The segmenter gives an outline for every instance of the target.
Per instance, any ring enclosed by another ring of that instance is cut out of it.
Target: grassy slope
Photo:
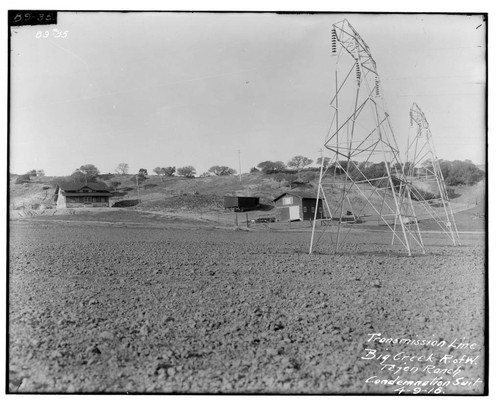
[[[10,202],[9,209],[34,208],[37,204],[47,207],[54,206],[55,204],[53,199],[55,190],[55,187],[49,183],[52,178],[48,177],[34,178],[31,183],[15,184],[15,178],[10,180]]]
[[[262,204],[271,205],[273,199],[288,189],[268,176],[257,174],[243,174],[241,183],[238,176],[196,178],[190,179],[179,177],[168,177],[163,180],[157,176],[152,176],[140,185],[139,189],[141,204],[133,210],[129,209],[129,220],[137,220],[141,214],[133,213],[140,210],[157,213],[168,213],[187,218],[206,219],[222,223],[234,222],[234,214],[224,211],[223,204],[223,195],[259,196]],[[15,177],[11,177],[10,188],[10,209],[19,210],[11,214],[11,218],[16,218],[40,214],[40,209],[45,210],[43,216],[60,215],[64,212],[47,208],[56,208],[53,199],[55,188],[56,177],[45,177],[33,178],[30,183],[20,184],[15,184]],[[112,199],[112,203],[123,200],[133,200],[138,198],[134,175],[116,175],[104,182],[110,186],[115,182],[121,183],[116,187],[116,194]],[[82,219],[92,219],[84,216],[90,214],[95,215],[102,212],[95,209],[85,211],[75,210],[75,214]],[[255,214],[266,214],[265,210],[249,214],[249,219],[253,219]],[[113,221],[119,216],[114,213],[108,217]],[[38,204],[44,205],[35,211],[31,209]],[[49,185],[50,189],[42,190]]]
[[[177,196],[193,195],[197,194],[206,195],[216,195],[221,197],[231,194],[261,196],[264,202],[270,202],[274,197],[282,192],[279,183],[265,176],[247,174],[242,176],[242,183],[236,176],[199,178],[187,179],[179,177],[169,177],[162,181],[158,176],[152,176],[139,186],[141,199],[145,202]],[[31,182],[23,184],[15,184],[15,177],[10,180],[10,204],[17,208],[23,205],[27,208],[36,203],[42,203],[47,206],[54,206],[53,197],[56,186],[50,183],[57,179],[53,177],[34,177]],[[113,197],[112,202],[127,199],[136,199],[137,195],[135,179],[130,175],[115,175],[112,179],[103,181],[110,186],[112,181],[120,182],[117,188],[117,196]],[[49,185],[50,189],[42,190]]]
[[[241,183],[238,176],[212,177],[187,179],[179,177],[168,177],[163,180],[157,176],[152,176],[141,185],[139,190],[142,203],[138,209],[143,211],[176,213],[190,215],[194,215],[198,218],[233,221],[233,216],[224,216],[223,201],[223,195],[259,196],[263,204],[272,205],[272,200],[283,192],[288,191],[290,187],[276,181],[270,176],[259,174],[243,174]],[[460,230],[480,230],[484,228],[485,222],[485,186],[484,181],[472,187],[459,187],[454,189],[459,196],[452,200],[452,206],[455,212],[455,219]],[[54,177],[46,177],[34,178],[31,183],[21,184],[15,184],[15,176],[10,182],[10,208],[21,209],[30,209],[37,204],[42,205],[41,209],[55,207],[53,197],[55,189]],[[112,198],[112,203],[122,200],[131,199],[137,199],[137,192],[133,175],[116,175],[110,179],[105,181],[109,186],[113,182],[119,182],[116,196]],[[256,216],[270,214],[263,211],[251,213],[248,218],[252,219]],[[315,186],[306,190],[314,191]]]

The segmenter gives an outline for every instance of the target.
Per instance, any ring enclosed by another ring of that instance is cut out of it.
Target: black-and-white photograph
[[[71,11],[9,10],[7,356],[7,394],[111,394],[488,395],[487,222],[487,13],[440,13],[240,11]]]

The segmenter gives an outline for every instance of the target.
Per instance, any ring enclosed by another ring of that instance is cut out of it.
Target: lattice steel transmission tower
[[[405,158],[404,172],[411,186],[413,198],[417,200],[419,209],[418,213],[419,217],[429,216],[436,222],[438,226],[450,239],[454,245],[458,245],[460,241],[458,232],[438,159],[436,153],[429,125],[425,115],[415,102],[410,109],[410,130]]]
[[[332,54],[335,58],[334,81],[334,95],[330,104],[334,111],[332,120],[323,145],[332,157],[327,159],[323,153],[317,197],[323,200],[323,209],[329,218],[321,221],[321,225],[316,231],[319,202],[316,202],[316,212],[311,236],[309,254],[315,247],[320,248],[320,242],[330,238],[337,252],[347,240],[350,233],[357,222],[363,221],[365,225],[376,227],[388,227],[392,233],[393,239],[402,245],[410,256],[413,248],[418,248],[425,252],[417,219],[411,196],[411,189],[402,168],[399,152],[382,97],[381,82],[370,48],[348,21],[346,19],[334,24],[331,31],[332,47]]]

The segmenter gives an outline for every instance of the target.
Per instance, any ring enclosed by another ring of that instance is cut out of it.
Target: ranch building
[[[96,207],[109,207],[112,194],[107,186],[103,183],[60,183],[57,187],[54,199],[56,202],[56,208],[73,208]]]
[[[260,205],[260,201],[259,197],[230,196],[224,196],[224,208],[231,209],[238,212],[243,211],[247,211],[251,210],[258,209]]]
[[[314,220],[315,209],[316,205],[316,195],[312,193],[294,192],[287,192],[274,199],[274,202],[276,210],[276,219],[279,221]],[[324,219],[322,199],[319,199],[318,208],[317,219]]]

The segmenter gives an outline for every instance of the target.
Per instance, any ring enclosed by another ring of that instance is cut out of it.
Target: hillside
[[[49,177],[43,177],[34,179],[31,183],[15,184],[16,177],[10,179],[9,194],[10,198],[9,209],[13,210],[32,209],[43,209],[55,207],[55,203],[53,198],[56,187],[50,183],[53,178]]]
[[[234,222],[234,214],[223,208],[223,195],[235,195],[260,197],[260,201],[263,206],[262,210],[250,212],[247,218],[252,219],[261,216],[273,215],[272,200],[291,188],[284,182],[278,182],[272,176],[260,173],[242,174],[241,183],[238,176],[216,176],[200,178],[167,177],[151,176],[137,187],[134,175],[106,175],[104,182],[111,188],[115,188],[112,205],[125,200],[136,204],[132,210],[171,216],[230,224]],[[14,175],[10,183],[10,208],[12,218],[45,214],[56,214],[54,197],[58,177],[35,177],[30,183],[16,184]],[[483,181],[473,186],[453,187],[449,193],[453,193],[452,206],[459,228],[477,230],[485,227],[485,183]],[[315,192],[317,188],[317,180],[310,183],[293,189]],[[354,206],[366,203],[359,194],[351,196],[351,202]],[[364,219],[377,223],[377,216],[372,216]],[[328,198],[339,199],[340,195],[335,192]],[[64,211],[57,211],[57,214],[64,214]],[[137,204],[138,197],[142,203]],[[418,213],[419,217],[426,215]],[[83,210],[76,213],[82,214]]]
[[[175,176],[163,178],[156,176],[151,176],[139,185],[138,192],[134,175],[106,175],[106,180],[101,180],[115,190],[111,201],[112,205],[121,201],[128,200],[133,202],[140,198],[141,202],[135,209],[149,211],[186,212],[190,211],[197,212],[223,211],[223,195],[235,195],[260,197],[260,203],[271,207],[273,199],[289,189],[287,185],[278,182],[271,177],[258,174],[243,174],[241,183],[238,176],[230,176],[195,178],[189,179]],[[49,177],[33,177],[31,182],[22,184],[15,184],[16,176],[10,178],[10,191],[9,210],[23,212],[30,210],[30,214],[55,209],[54,195],[56,190],[56,183],[63,178]]]
[[[281,193],[283,189],[278,182],[266,176],[259,174],[243,174],[241,183],[238,176],[230,176],[195,178],[189,179],[181,177],[166,177],[163,181],[160,177],[152,176],[148,179],[140,186],[139,190],[141,201],[145,208],[148,203],[166,200],[172,197],[203,195],[217,196],[221,198],[226,195],[256,196],[261,197],[261,201],[265,203],[271,203],[274,198]],[[121,183],[117,188],[119,195],[112,200],[128,199],[137,198],[136,184],[133,177],[116,175],[113,179],[107,182],[117,181]]]

